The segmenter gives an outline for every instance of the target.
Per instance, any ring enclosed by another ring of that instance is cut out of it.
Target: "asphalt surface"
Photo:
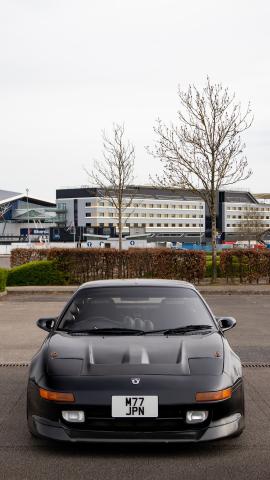
[[[270,368],[244,368],[246,392],[246,429],[239,438],[223,440],[207,444],[170,445],[65,445],[32,438],[27,430],[25,414],[27,367],[0,367],[0,479],[57,479],[128,480],[162,480],[179,479],[184,480],[239,479],[270,479]],[[43,332],[35,327],[35,321],[38,317],[56,315],[60,312],[66,299],[66,295],[29,297],[25,296],[4,296],[0,302],[0,362],[29,360],[40,344],[44,336]],[[226,315],[235,316],[238,321],[238,326],[227,334],[231,344],[242,356],[242,361],[259,362],[270,362],[270,333],[269,324],[270,296],[242,296],[211,295],[208,299],[210,305],[216,315]]]

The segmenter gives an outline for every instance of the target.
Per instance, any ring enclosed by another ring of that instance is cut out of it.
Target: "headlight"
[[[81,423],[85,421],[85,416],[84,411],[77,411],[73,410],[75,411],[62,411],[62,415],[65,421],[72,422]]]
[[[207,419],[208,415],[208,411],[187,411],[186,416],[186,422],[190,424],[201,423],[205,421]]]

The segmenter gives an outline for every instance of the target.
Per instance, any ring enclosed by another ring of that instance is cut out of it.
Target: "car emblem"
[[[137,385],[140,383],[140,378],[132,378],[131,380],[132,384]]]

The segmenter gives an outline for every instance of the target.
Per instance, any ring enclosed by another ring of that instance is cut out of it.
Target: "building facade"
[[[163,189],[147,186],[131,186],[126,190],[127,198],[133,197],[131,206],[123,213],[123,235],[128,238],[147,238],[147,242],[177,242],[187,244],[194,243],[198,244],[211,242],[211,218],[207,207],[198,194],[185,190],[170,188]],[[270,239],[270,235],[267,231],[270,226],[270,206],[265,205],[266,200],[253,195],[249,191],[239,190],[220,190],[216,195],[217,225],[218,241],[232,242],[245,239],[255,239],[264,231],[264,240]],[[82,187],[57,189],[56,200],[57,207],[66,210],[67,229],[82,229],[81,240],[86,232],[90,236],[105,236],[114,238],[118,236],[118,220],[116,210],[108,198],[104,198],[101,192],[97,188]]]
[[[24,194],[4,190],[0,190],[0,242],[5,243],[9,243],[13,241],[24,241],[28,240],[28,232],[32,241],[37,241],[41,236],[49,240],[51,229],[55,229],[66,224],[65,211],[57,207],[55,203],[45,201],[37,198],[29,197]]]
[[[243,191],[230,191],[219,191],[219,207],[218,226],[221,233],[221,237],[223,241],[260,241],[258,240],[268,241],[269,237],[270,223],[270,205],[268,205],[258,196],[253,195],[249,192]]]
[[[132,198],[132,203],[123,213],[123,236],[145,237],[148,241],[188,242],[199,243],[204,240],[205,224],[205,204],[200,198],[191,192],[184,191],[177,189],[161,189],[153,187],[139,186],[130,186],[126,192],[126,198]],[[109,199],[103,196],[97,188],[80,187],[82,188],[58,189],[56,193],[56,203],[58,208],[64,208],[66,212],[67,225],[71,228],[83,228],[88,235],[101,235],[113,237],[118,236],[119,231],[117,210]]]

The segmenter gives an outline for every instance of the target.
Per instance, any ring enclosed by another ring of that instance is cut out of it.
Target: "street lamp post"
[[[29,249],[31,245],[30,242],[30,227],[29,222],[30,224],[29,215],[29,190],[30,189],[26,188],[27,200],[27,221],[28,229],[27,227],[28,233],[28,243]]]

